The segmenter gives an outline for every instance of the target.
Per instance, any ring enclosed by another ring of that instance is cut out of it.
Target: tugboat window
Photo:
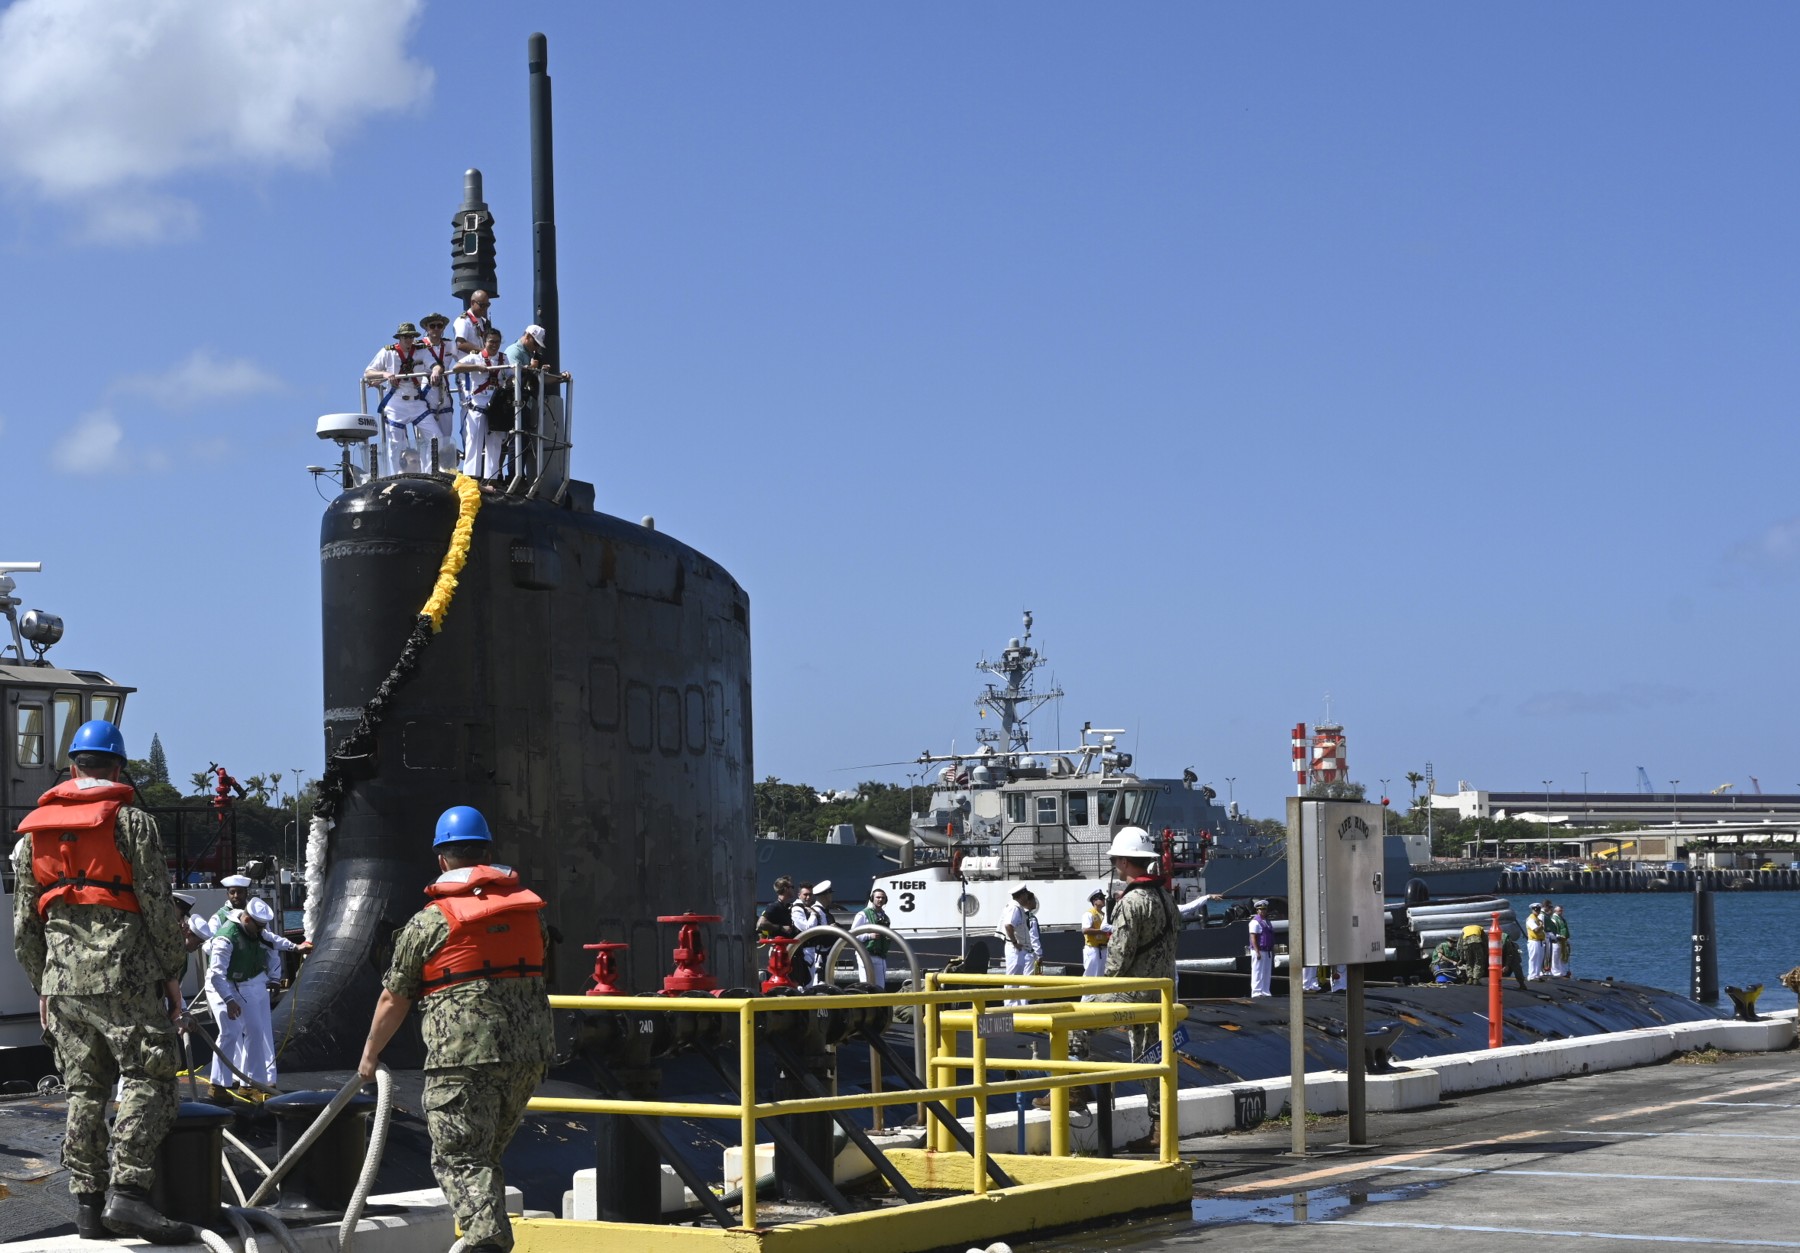
[[[1088,825],[1088,794],[1084,792],[1070,792],[1067,797],[1068,815],[1067,824],[1072,827]]]
[[[81,723],[81,694],[74,692],[56,692],[52,699],[52,734],[56,746],[53,764],[59,767],[66,766],[68,762],[68,751],[75,731]]]
[[[1096,794],[1097,810],[1097,825],[1108,827],[1112,826],[1115,807],[1118,797],[1118,793],[1110,791],[1103,791]]]
[[[1023,794],[1014,793],[1006,795],[1007,813],[1008,821],[1015,824],[1024,824],[1027,820],[1027,799]]]
[[[1037,825],[1055,825],[1058,821],[1058,799],[1055,794],[1036,796]]]
[[[110,722],[117,723],[121,697],[115,694],[97,694],[90,697],[90,718]]]
[[[40,705],[23,705],[17,706],[17,734],[16,761],[19,766],[42,766],[44,762],[44,708]]]
[[[1134,789],[1123,792],[1123,812],[1124,820],[1127,825],[1143,826],[1148,824],[1156,793],[1148,790]]]

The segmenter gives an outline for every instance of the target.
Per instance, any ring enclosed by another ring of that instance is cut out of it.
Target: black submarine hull
[[[389,706],[368,753],[347,759],[340,750],[397,658],[436,579],[457,519],[459,502],[447,476],[383,478],[343,492],[324,513],[321,547],[326,752],[342,766],[349,785],[329,838],[329,868],[314,914],[316,950],[276,1018],[284,1068],[354,1066],[397,930],[424,902],[423,889],[437,874],[431,844],[436,817],[450,805],[473,805],[485,814],[496,839],[495,860],[513,866],[549,903],[551,986],[557,992],[585,991],[593,962],[581,945],[603,940],[629,942],[623,965],[632,990],[654,990],[668,970],[673,934],[655,916],[689,912],[722,915],[713,931],[711,967],[725,984],[744,984],[751,974],[751,684],[748,597],[725,570],[705,555],[648,527],[592,511],[590,487],[574,484],[569,506],[485,491],[468,557],[446,619]],[[385,1055],[398,1066],[420,1060],[415,1025]]]

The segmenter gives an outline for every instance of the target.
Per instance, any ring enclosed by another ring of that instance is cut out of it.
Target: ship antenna
[[[548,362],[560,364],[559,347],[561,331],[556,266],[552,110],[552,83],[547,68],[547,38],[542,32],[529,35],[528,49],[533,237],[533,257],[535,321],[547,331],[546,353]]]

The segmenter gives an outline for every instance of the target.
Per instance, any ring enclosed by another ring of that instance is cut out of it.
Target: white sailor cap
[[[252,882],[247,876],[235,874],[221,878],[220,885],[226,888],[248,888],[252,887]]]
[[[265,923],[273,921],[275,916],[272,906],[265,899],[252,897],[248,905],[248,912],[258,920]]]

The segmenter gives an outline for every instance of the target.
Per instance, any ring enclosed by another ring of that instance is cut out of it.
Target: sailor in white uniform
[[[514,369],[507,364],[499,332],[491,330],[486,333],[482,350],[464,355],[452,368],[458,379],[463,408],[463,474],[479,479],[499,478],[505,432],[513,424],[507,419],[502,430],[494,430],[489,416],[496,399],[503,399],[502,414],[511,414],[513,405]]]
[[[1041,934],[1035,911],[1039,902],[1029,887],[1021,886],[1012,894],[1013,904],[1008,908],[997,931],[998,937],[1004,941],[1004,973],[1011,975],[1029,975],[1037,972],[1042,956]],[[1010,1000],[1004,1003],[1011,1005],[1026,1004],[1021,1000]]]
[[[1089,908],[1084,918],[1083,934],[1084,940],[1084,977],[1095,978],[1104,976],[1112,928],[1107,920],[1106,893],[1097,888],[1089,896]]]
[[[1254,901],[1254,914],[1249,924],[1249,943],[1251,962],[1251,998],[1272,996],[1272,979],[1276,933],[1272,923],[1266,916],[1269,903],[1265,898]]]
[[[269,987],[281,975],[280,952],[262,941],[263,923],[247,909],[223,921],[207,944],[206,994],[218,1032],[217,1052],[208,1078],[218,1088],[244,1084],[222,1060],[221,1056],[252,1082],[273,1088],[276,1077]]]
[[[248,907],[252,881],[246,875],[234,874],[220,879],[219,884],[227,890],[227,900],[212,916],[198,919],[198,929],[203,938],[210,938],[221,924],[239,911]]]
[[[1527,940],[1527,964],[1526,977],[1528,981],[1537,981],[1546,977],[1545,947],[1546,929],[1539,903],[1533,902],[1530,907],[1524,923]]]
[[[385,439],[388,456],[382,473],[418,472],[426,468],[430,437],[439,431],[436,411],[441,402],[447,411],[446,384],[442,376],[432,377],[434,363],[419,345],[416,325],[403,321],[396,330],[394,343],[378,351],[365,371],[364,383],[381,389],[379,406],[385,423]],[[446,430],[443,444],[450,442]],[[440,444],[440,458],[445,449]]]

